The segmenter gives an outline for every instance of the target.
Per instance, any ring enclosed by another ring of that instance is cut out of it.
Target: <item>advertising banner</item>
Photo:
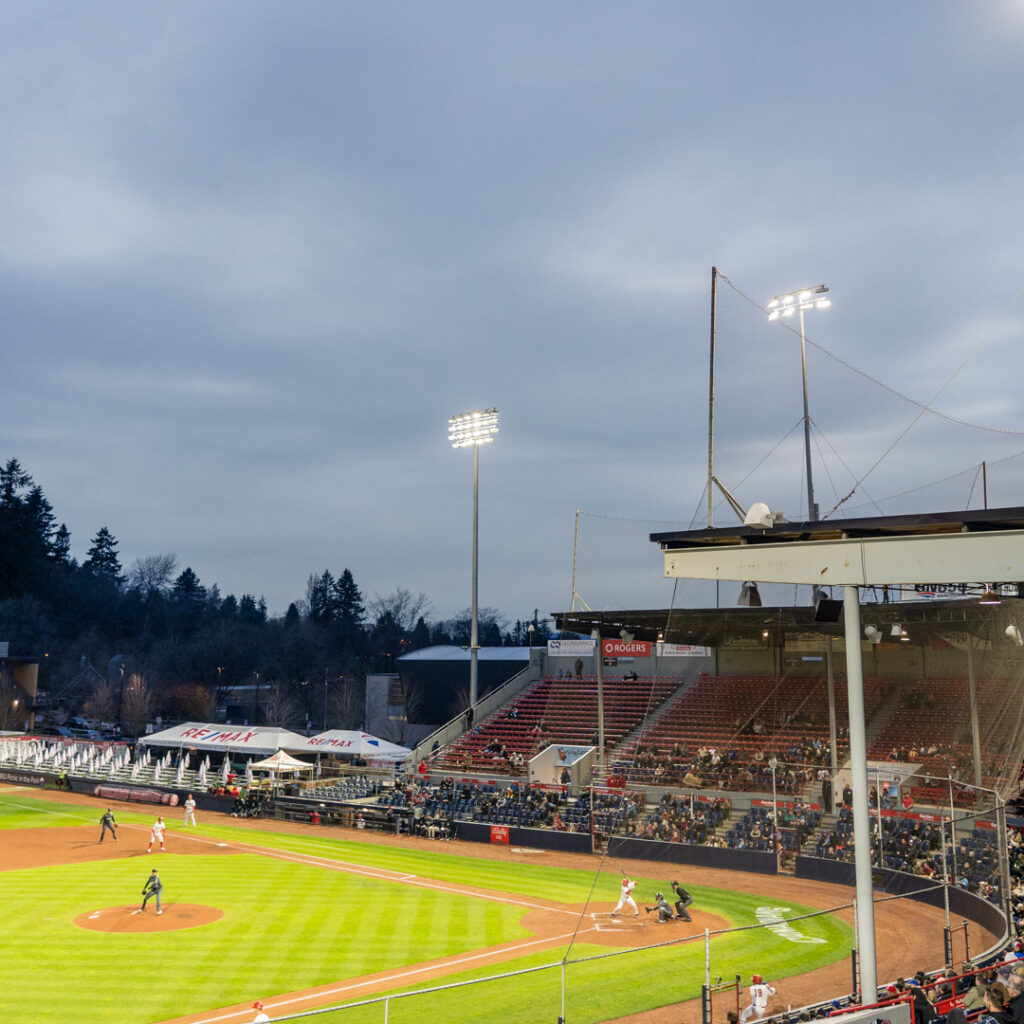
[[[605,658],[634,658],[638,657],[645,658],[650,657],[652,645],[649,641],[633,641],[629,642],[619,639],[606,638],[602,640],[602,653]]]
[[[712,648],[707,646],[700,646],[659,642],[657,646],[658,655],[662,657],[711,657],[712,653]]]
[[[594,653],[594,643],[592,639],[572,639],[560,638],[548,640],[548,654],[552,656],[575,657],[588,656]]]
[[[492,825],[490,829],[490,843],[498,843],[509,844],[509,831],[508,826]]]

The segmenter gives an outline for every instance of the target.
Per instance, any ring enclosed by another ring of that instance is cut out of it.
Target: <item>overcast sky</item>
[[[858,485],[834,516],[982,508],[981,462],[988,462],[988,505],[1024,505],[1023,327],[1024,7],[1020,2],[427,3],[50,3],[0,6],[0,311],[3,327],[2,459],[17,458],[48,494],[80,560],[102,525],[118,538],[122,561],[167,552],[225,593],[265,595],[272,614],[303,597],[309,573],[350,568],[367,598],[401,587],[428,595],[436,618],[469,606],[473,453],[447,445],[449,415],[496,405],[502,432],[480,455],[480,602],[516,619],[569,606],[575,519],[580,516],[576,590],[593,609],[702,603],[696,584],[673,592],[649,533],[706,522],[709,283],[713,264],[729,279],[719,283],[716,472],[744,505],[760,499],[798,520],[805,508],[799,338],[757,308],[785,289],[826,282],[834,306],[806,317],[815,489],[823,514]],[[736,522],[727,505],[716,505],[716,526]],[[944,414],[926,413],[881,384]]]

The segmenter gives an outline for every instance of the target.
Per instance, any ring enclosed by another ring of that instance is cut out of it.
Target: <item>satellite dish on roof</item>
[[[744,525],[759,528],[767,529],[772,527],[774,523],[774,519],[769,506],[763,502],[756,502],[751,505],[744,518]]]

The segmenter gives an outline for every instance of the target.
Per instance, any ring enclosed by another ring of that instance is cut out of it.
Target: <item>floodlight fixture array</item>
[[[495,434],[499,432],[499,412],[495,407],[451,416],[449,420],[449,441],[455,449],[491,443]]]
[[[781,315],[787,317],[791,316],[796,312],[814,308],[819,309],[826,309],[832,304],[828,296],[829,288],[822,283],[813,287],[779,295],[771,299],[767,305],[769,311],[768,319],[772,321],[779,319]]]

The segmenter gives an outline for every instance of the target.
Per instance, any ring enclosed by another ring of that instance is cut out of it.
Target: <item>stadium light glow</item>
[[[808,400],[806,365],[806,347],[804,325],[804,311],[810,309],[824,309],[830,306],[831,302],[827,295],[829,288],[822,284],[774,296],[766,305],[769,321],[777,321],[780,316],[789,317],[799,312],[804,416],[805,454],[808,502],[808,521],[818,521],[818,509],[814,500],[811,455]]]
[[[499,414],[497,409],[491,408],[452,416],[449,420],[449,440],[454,448],[476,446],[493,442],[493,436],[499,432]]]

